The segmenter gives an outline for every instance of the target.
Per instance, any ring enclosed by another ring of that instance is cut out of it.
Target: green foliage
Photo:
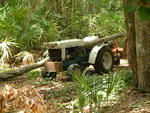
[[[39,81],[34,81],[35,79],[31,77],[31,79],[29,79],[29,81],[31,84],[40,86],[44,85],[48,85],[52,82],[48,81],[44,80],[46,79],[37,80]],[[38,78],[40,76],[35,77]]]
[[[100,107],[108,104],[118,97],[121,92],[128,89],[129,85],[131,85],[131,80],[132,82],[131,76],[132,76],[131,72],[125,71],[118,71],[118,72],[107,74],[109,75],[99,76],[94,76],[88,77],[90,76],[76,74],[73,76],[76,81],[77,81],[78,85],[77,89],[78,99],[77,103],[79,104],[74,103],[77,108],[79,107],[80,111],[82,112],[84,107],[87,106],[89,106],[91,112],[96,112],[100,111]]]
[[[27,72],[28,78],[28,80],[36,80],[40,75],[41,77],[41,70],[40,69],[37,69]]]
[[[121,83],[120,82],[120,86],[122,84],[122,87],[127,88],[129,88],[127,87],[132,85],[132,72],[130,71],[121,71],[120,73],[121,79],[123,83]]]
[[[123,22],[124,20],[123,13],[121,12],[116,12],[116,14],[112,13],[108,13],[100,14],[96,16],[96,27],[95,31],[98,32],[103,35],[113,34],[113,33],[121,31],[124,31],[124,26]],[[111,19],[112,18],[114,19]]]
[[[139,4],[141,5],[137,5],[139,1],[138,0],[135,0],[131,1],[131,3],[125,6],[125,11],[126,11],[130,13],[136,12],[137,11],[139,16],[142,21],[149,21],[150,19],[150,8],[149,7],[145,5],[143,5]],[[150,1],[148,0],[147,0],[143,2],[145,2],[145,4],[148,4]]]
[[[136,8],[137,10],[137,5],[136,7],[135,3],[132,3],[130,4],[126,6],[125,5],[125,10],[128,12],[135,12]]]
[[[139,10],[139,17],[140,17],[142,21],[149,21],[150,19],[150,8],[146,8],[148,7],[141,6],[141,8],[140,6],[138,12]]]
[[[7,37],[11,37],[15,39],[16,43],[18,43],[19,44],[21,49],[24,50],[30,49],[32,48],[37,49],[41,46],[44,41],[50,41],[56,39],[59,35],[58,31],[57,30],[56,23],[51,21],[51,20],[46,19],[46,17],[45,13],[42,13],[41,16],[36,8],[35,9],[32,7],[36,7],[34,3],[34,6],[29,6],[32,5],[32,4],[26,1],[23,2],[19,2],[14,4],[11,4],[15,2],[10,2],[9,4],[5,4],[5,6],[1,8],[0,19],[0,28],[1,32],[0,34],[0,38],[3,37],[3,38]]]
[[[82,1],[72,0],[31,0],[33,1],[24,0],[20,1],[20,0],[10,0],[0,3],[0,38],[12,37],[16,43],[20,44],[20,50],[25,51],[23,50],[40,49],[42,46],[43,42],[45,42],[63,39],[74,38],[78,37],[81,38],[85,37],[85,36],[97,33],[104,35],[112,34],[113,33],[124,30],[123,13],[122,7],[121,0],[117,1],[115,0],[100,0],[102,1],[96,0],[86,0]]]

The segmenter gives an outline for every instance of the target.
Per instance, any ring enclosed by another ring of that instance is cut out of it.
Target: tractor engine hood
[[[90,37],[86,37],[83,39],[72,39],[68,40],[56,41],[52,42],[44,43],[44,46],[49,49],[57,49],[68,48],[73,47],[82,46],[86,43],[90,43],[97,40],[98,38],[98,36],[88,36]]]

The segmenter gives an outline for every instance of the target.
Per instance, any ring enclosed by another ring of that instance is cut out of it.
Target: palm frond
[[[34,59],[33,55],[29,52],[25,51],[22,51],[13,57],[17,58],[15,59],[22,59],[23,64],[25,65],[29,64],[34,63]]]
[[[0,63],[5,63],[5,61],[6,61],[10,58],[12,57],[11,48],[12,47],[17,47],[17,44],[13,42],[13,40],[9,38],[4,38],[6,39],[2,39],[0,43],[0,54],[1,58],[0,59]]]

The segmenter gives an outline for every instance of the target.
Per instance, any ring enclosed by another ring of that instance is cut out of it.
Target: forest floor
[[[50,81],[43,81],[41,77],[35,80],[31,80],[33,81],[27,79],[27,76],[22,76],[18,78],[10,81],[4,82],[0,82],[0,91],[2,91],[5,85],[6,84],[13,87],[14,88],[18,89],[24,87],[34,87],[43,98],[46,103],[53,103],[53,106],[50,108],[54,110],[53,111],[52,113],[69,113],[71,109],[67,108],[67,105],[76,99],[77,95],[76,90],[75,91],[76,86],[75,82],[67,81],[66,82],[66,78],[59,76],[58,76],[56,80]],[[110,107],[110,106],[102,108],[102,109],[101,113],[150,113],[150,94],[143,93],[139,93],[139,92],[131,88],[126,92],[123,92],[121,98],[114,105]]]

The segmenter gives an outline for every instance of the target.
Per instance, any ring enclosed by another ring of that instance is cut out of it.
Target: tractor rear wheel
[[[94,67],[95,71],[99,73],[103,72],[104,73],[108,73],[111,69],[112,71],[113,65],[114,67],[114,62],[113,55],[111,50],[108,46],[104,46],[104,47],[101,48],[103,49],[100,49],[97,56],[96,61],[94,65]]]
[[[41,72],[42,78],[49,78],[53,79],[56,78],[57,72],[48,72],[44,69],[46,68],[41,68]]]

